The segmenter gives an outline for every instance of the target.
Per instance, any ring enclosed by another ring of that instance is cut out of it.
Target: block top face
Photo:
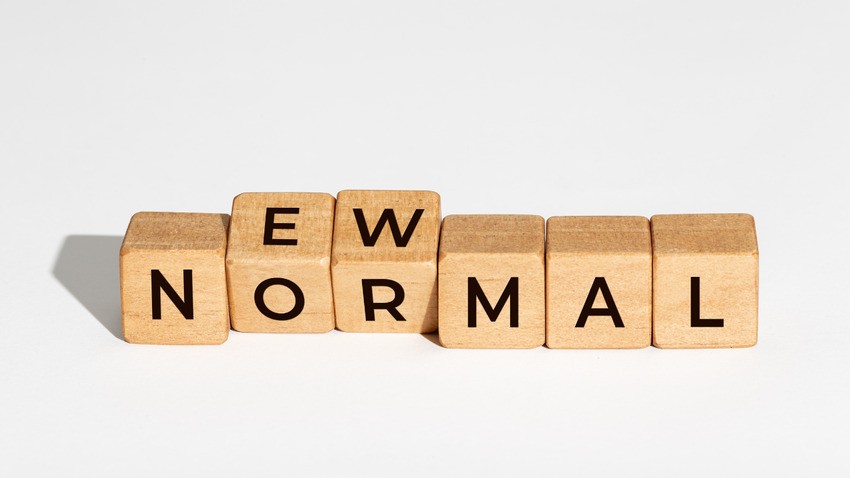
[[[242,193],[234,198],[228,245],[227,257],[228,261],[260,261],[276,259],[293,260],[301,259],[310,260],[330,259],[335,199],[328,193],[308,193],[286,192],[284,193]],[[269,208],[286,208],[286,211],[279,210],[271,215],[270,233],[273,240],[295,240],[296,244],[265,244]]]
[[[543,257],[545,229],[545,222],[542,217],[533,215],[448,215],[443,220],[440,250],[440,258],[448,254],[464,253],[479,254],[534,254]]]
[[[653,250],[654,255],[677,254],[723,254],[756,255],[758,251],[754,220],[750,214],[694,214],[690,215],[656,215],[651,218],[651,227]]]
[[[121,248],[122,255],[132,250],[222,250],[226,249],[229,218],[228,214],[185,213],[165,212],[139,212],[132,217]]]
[[[589,216],[579,217],[557,216],[548,218],[546,230],[547,254],[586,255],[652,255],[649,219],[639,216]]]
[[[333,263],[408,262],[435,262],[439,241],[441,211],[440,206],[440,195],[431,191],[355,190],[345,190],[338,193],[334,223],[333,248]],[[390,220],[382,221],[386,210],[392,210],[396,220],[399,232],[403,237],[418,209],[423,210],[405,246],[397,245],[393,232],[393,226]],[[357,217],[359,212],[354,210],[362,211],[366,235],[374,238],[378,223],[382,222],[382,228],[374,245],[366,246]]]

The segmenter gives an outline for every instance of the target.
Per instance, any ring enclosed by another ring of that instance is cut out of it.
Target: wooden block
[[[533,348],[543,344],[545,337],[545,308],[544,221],[542,217],[526,215],[450,215],[443,220],[439,259],[439,335],[441,343],[447,348]]]
[[[229,216],[224,214],[141,212],[132,216],[120,252],[120,275],[123,331],[126,342],[144,344],[221,344],[227,339],[230,328],[226,285],[225,256]]]
[[[656,215],[651,218],[654,272],[653,327],[653,345],[663,348],[700,348],[747,347],[755,345],[757,341],[758,278],[758,251],[754,219],[748,214],[706,214],[702,215]]]
[[[440,224],[440,199],[438,194],[430,191],[360,191],[348,190],[339,192],[336,208],[333,243],[332,270],[337,329],[349,332],[402,332],[425,333],[435,331],[437,323],[437,254]]]
[[[551,348],[641,348],[650,345],[652,321],[652,253],[649,222],[645,217],[551,217],[547,222],[546,271],[546,345]]]
[[[232,328],[242,332],[312,333],[328,332],[334,328],[334,317],[330,265],[335,200],[331,195],[324,193],[244,193],[234,198],[226,261]]]

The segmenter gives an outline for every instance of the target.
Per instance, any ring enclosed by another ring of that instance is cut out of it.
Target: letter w
[[[425,209],[416,209],[403,234],[401,231],[395,213],[393,209],[384,209],[375,227],[374,231],[369,232],[363,212],[359,207],[352,210],[364,245],[368,247],[374,247],[386,223],[388,223],[397,247],[406,247]]]

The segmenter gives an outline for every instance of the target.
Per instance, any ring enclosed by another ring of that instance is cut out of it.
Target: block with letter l
[[[144,344],[221,344],[227,339],[230,327],[226,284],[225,257],[229,216],[224,214],[141,212],[132,216],[120,252],[120,275],[123,331],[126,342]]]
[[[656,215],[651,218],[651,229],[653,245],[653,345],[662,348],[699,348],[748,347],[756,344],[758,331],[758,249],[753,216],[746,214],[690,214],[686,215]]]

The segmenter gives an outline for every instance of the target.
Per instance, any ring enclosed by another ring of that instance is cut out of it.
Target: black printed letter
[[[365,321],[375,321],[375,309],[386,309],[396,321],[406,321],[402,314],[397,311],[397,307],[404,301],[405,295],[403,287],[397,282],[387,279],[362,279],[362,286],[365,310]],[[372,287],[388,287],[393,290],[395,297],[389,302],[374,304],[373,292]]]
[[[406,247],[425,209],[416,209],[403,234],[401,233],[399,225],[393,209],[384,209],[373,231],[370,235],[363,211],[360,207],[352,210],[364,245],[368,247],[374,247],[385,224],[388,223],[397,247]]]
[[[288,230],[295,229],[295,223],[275,223],[275,214],[300,214],[300,208],[266,208],[264,236],[263,245],[297,245],[297,239],[292,238],[278,239],[273,238],[274,230],[279,229],[284,229]]]
[[[192,270],[183,270],[184,295],[185,299],[181,298],[159,270],[155,269],[151,271],[152,315],[152,320],[160,320],[162,316],[161,297],[161,291],[164,291],[186,320],[193,320],[193,299]]]
[[[254,299],[256,307],[262,314],[271,319],[282,321],[289,320],[298,316],[303,310],[305,303],[303,292],[298,285],[288,279],[280,278],[270,278],[260,283],[255,290]],[[267,289],[274,285],[279,285],[287,287],[292,292],[295,299],[295,303],[290,311],[283,313],[278,313],[269,309],[264,300],[264,295]]]
[[[483,308],[491,322],[495,322],[507,302],[510,301],[510,327],[514,328],[518,327],[519,299],[518,277],[511,277],[501,295],[495,307],[492,307],[489,301],[484,293],[475,277],[468,277],[468,327],[472,328],[477,326],[477,311],[476,302],[480,302]]]
[[[587,320],[589,316],[610,316],[614,323],[615,327],[622,328],[624,325],[606,281],[604,277],[596,277],[593,282],[591,288],[576,325],[577,328],[583,328],[586,324]],[[606,304],[606,308],[592,308],[599,291],[601,292]]]
[[[700,317],[700,277],[691,277],[691,327],[724,327],[724,319],[720,318],[702,319]]]

